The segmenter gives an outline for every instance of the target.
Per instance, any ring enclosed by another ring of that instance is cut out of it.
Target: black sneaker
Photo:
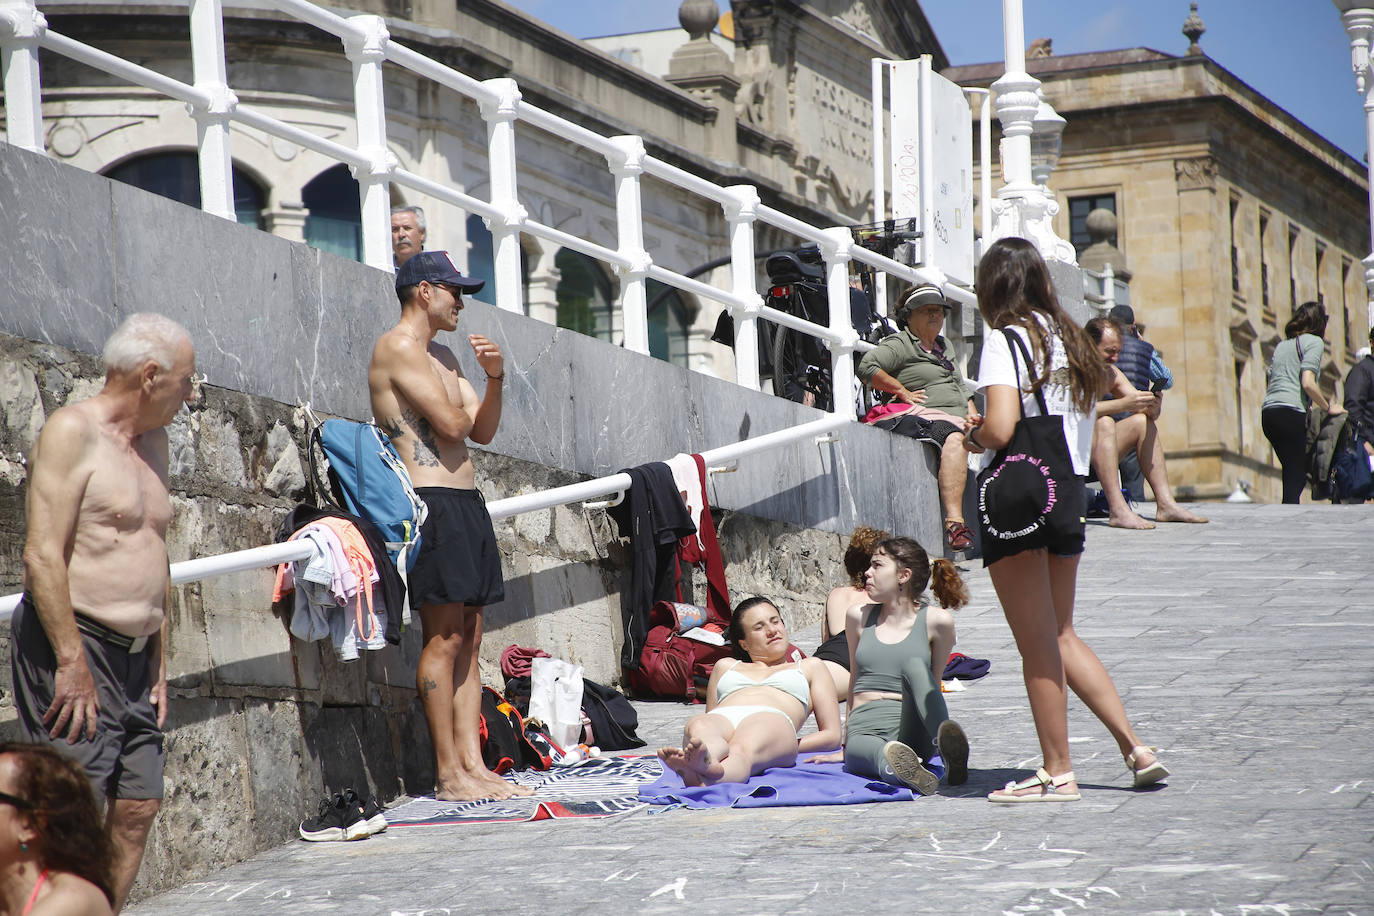
[[[299,832],[302,839],[309,841],[332,841],[355,840],[367,835],[367,829],[360,807],[347,803],[341,794],[336,794],[330,798],[326,798],[321,801],[318,816],[301,822]]]
[[[936,744],[945,767],[945,780],[948,785],[955,786],[964,784],[968,777],[967,763],[969,752],[968,740],[962,728],[954,720],[947,720],[938,728]]]
[[[387,829],[389,825],[380,808],[369,797],[361,796],[351,788],[344,788],[343,795],[345,800],[348,804],[358,807],[366,829],[365,835],[371,835],[383,832]]]

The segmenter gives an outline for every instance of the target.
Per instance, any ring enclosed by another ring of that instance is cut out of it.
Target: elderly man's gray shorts
[[[98,795],[128,799],[160,799],[163,795],[163,734],[157,723],[157,714],[149,699],[152,673],[148,649],[133,653],[83,631],[82,638],[100,706],[96,738],[86,739],[84,732],[76,743],[68,743],[64,733],[56,739],[48,738],[49,728],[42,720],[53,699],[56,658],[31,600],[26,595],[11,619],[11,662],[15,703],[21,731],[26,741],[47,744],[82,765]]]

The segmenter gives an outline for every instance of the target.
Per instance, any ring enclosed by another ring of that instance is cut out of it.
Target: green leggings
[[[882,752],[887,741],[897,740],[909,746],[928,761],[938,753],[935,743],[935,736],[941,723],[948,719],[948,710],[939,685],[934,679],[924,658],[912,658],[902,666],[902,699],[871,700],[850,711],[847,716],[844,771],[877,779],[887,764]]]

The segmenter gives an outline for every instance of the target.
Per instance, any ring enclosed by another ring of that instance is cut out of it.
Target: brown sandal
[[[945,522],[945,534],[948,545],[953,551],[963,551],[969,549],[973,543],[973,533],[962,520],[948,519]]]

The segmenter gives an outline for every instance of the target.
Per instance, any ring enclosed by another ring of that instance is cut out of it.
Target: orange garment
[[[358,603],[358,632],[366,641],[375,637],[379,621],[373,609],[372,581],[377,575],[373,556],[364,538],[353,523],[345,519],[325,515],[309,524],[325,527],[335,534],[341,544],[351,572],[358,580],[358,589],[363,593],[364,601]],[[285,581],[288,564],[282,564],[278,567],[273,592],[273,602],[278,601],[294,586],[288,586]],[[365,624],[362,614],[362,606],[365,601],[367,612],[367,622],[371,625],[370,630]],[[294,532],[290,539],[296,539],[301,532]]]

